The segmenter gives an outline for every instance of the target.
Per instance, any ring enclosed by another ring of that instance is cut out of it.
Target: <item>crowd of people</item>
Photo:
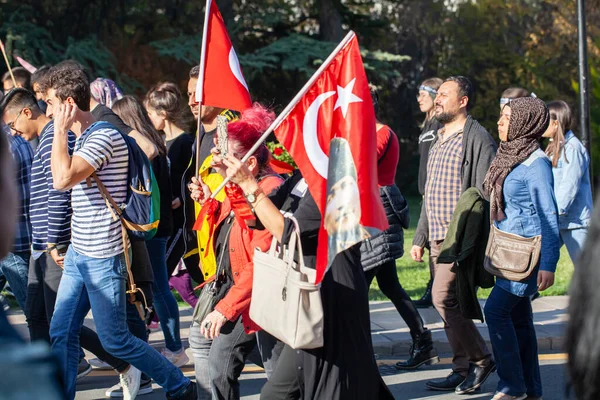
[[[409,327],[413,343],[407,361],[396,363],[396,369],[409,370],[440,362],[430,331],[426,328],[417,308],[434,306],[442,318],[452,353],[452,370],[447,377],[426,382],[427,389],[467,394],[477,391],[494,371],[500,376],[494,400],[542,399],[542,386],[531,302],[552,283],[563,243],[574,261],[580,258],[593,212],[588,153],[573,132],[571,110],[563,100],[545,103],[522,88],[509,88],[500,96],[499,143],[468,113],[474,96],[471,82],[463,76],[425,79],[419,87],[417,99],[425,118],[419,141],[419,188],[423,202],[410,256],[419,263],[428,248],[430,279],[422,299],[413,302],[397,279],[396,260],[404,255],[404,229],[408,228],[408,204],[395,182],[400,152],[398,136],[377,119],[377,183],[390,228],[340,253],[321,283],[324,346],[314,349],[294,349],[258,326],[249,315],[253,284],[253,249],[268,250],[272,242],[289,243],[298,223],[305,266],[315,269],[322,216],[299,170],[286,174],[279,173],[264,143],[245,163],[240,162],[276,118],[273,111],[257,103],[247,110],[226,110],[196,103],[199,66],[190,71],[186,98],[175,83],[159,82],[142,99],[123,94],[112,80],[92,77],[82,66],[71,60],[38,69],[33,75],[19,67],[3,77],[4,97],[0,105],[2,125],[2,166],[10,150],[15,168],[2,168],[2,191],[9,180],[15,192],[6,191],[6,208],[14,207],[18,218],[13,244],[1,243],[1,271],[25,315],[32,343],[40,340],[51,346],[58,376],[53,387],[58,397],[75,398],[77,381],[94,367],[115,369],[121,382],[106,391],[106,396],[130,399],[152,391],[152,379],[163,388],[169,399],[240,399],[239,377],[248,359],[264,366],[267,377],[260,399],[393,399],[379,372],[371,343],[368,289],[374,278]],[[149,159],[160,197],[158,225],[154,236],[147,241],[129,240],[112,205],[126,201],[132,142]],[[539,260],[523,280],[492,274],[485,268],[489,233],[496,230],[526,238],[540,237]],[[199,211],[225,177],[251,210],[252,218],[242,219],[231,197],[222,195],[201,230],[193,230]],[[195,381],[186,378],[179,368],[189,362],[181,336],[180,315],[173,289],[195,310],[188,337],[195,370]],[[219,117],[227,120],[227,152],[215,146]],[[162,329],[165,345],[159,352],[148,344],[148,331]],[[490,335],[491,351],[472,320],[486,318]],[[477,300],[477,287],[494,287],[482,311]],[[96,330],[82,324],[91,309]],[[370,89],[376,113],[380,102],[375,86]],[[83,348],[97,357],[87,361]],[[542,138],[550,139],[544,152]]]

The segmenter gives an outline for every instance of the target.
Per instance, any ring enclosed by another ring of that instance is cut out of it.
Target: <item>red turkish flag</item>
[[[277,128],[275,134],[282,145],[289,151],[302,173],[323,217],[317,256],[317,283],[322,280],[336,254],[369,237],[389,227],[379,194],[377,179],[377,162],[375,118],[374,110],[357,40],[355,35],[342,49]]]
[[[238,59],[227,32],[224,21],[215,1],[211,0],[207,2],[207,17],[203,40],[204,55],[200,65],[204,65],[204,70],[200,72],[196,93],[196,101],[200,102],[205,105],[222,108],[243,111],[250,107],[252,103],[248,87],[242,73]]]

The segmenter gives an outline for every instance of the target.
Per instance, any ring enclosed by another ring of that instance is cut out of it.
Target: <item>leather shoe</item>
[[[455,392],[458,394],[464,394],[471,393],[480,388],[488,377],[494,372],[496,371],[496,365],[494,361],[490,359],[490,363],[484,367],[480,367],[473,364],[470,364],[468,373],[465,379],[461,384],[457,386]]]
[[[433,380],[426,382],[426,387],[432,390],[443,391],[451,391],[456,389],[465,379],[465,377],[456,372],[452,371],[450,375],[443,379],[439,379]]]

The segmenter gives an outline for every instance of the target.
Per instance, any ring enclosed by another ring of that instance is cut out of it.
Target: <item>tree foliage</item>
[[[501,91],[510,86],[523,86],[545,100],[564,99],[577,111],[577,39],[575,2],[571,0],[476,0],[468,1],[412,0],[217,0],[254,99],[280,110],[306,81],[350,28],[358,34],[368,78],[380,88],[380,119],[390,125],[400,136],[402,153],[398,181],[405,190],[414,185],[417,161],[416,140],[421,119],[415,98],[417,87],[422,80],[431,76],[466,75],[475,83],[477,95],[472,113],[495,135]],[[0,37],[5,41],[9,53],[19,55],[35,65],[52,64],[69,57],[82,62],[95,74],[115,79],[128,91],[140,95],[158,81],[173,80],[184,89],[189,69],[199,61],[204,1],[166,0],[21,0],[0,2]],[[600,57],[600,0],[587,0],[588,41],[591,69],[590,91],[596,177],[600,171],[600,85],[597,68]]]

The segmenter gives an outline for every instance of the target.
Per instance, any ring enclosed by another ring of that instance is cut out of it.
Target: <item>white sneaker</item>
[[[183,347],[177,352],[173,352],[166,348],[161,349],[161,354],[177,367],[181,367],[185,365],[190,361]]]
[[[123,398],[123,389],[120,382],[109,389],[106,390],[105,395],[108,398]],[[151,393],[153,392],[152,381],[153,380],[149,379],[148,380],[141,382],[139,390],[137,394],[138,396]]]
[[[98,358],[93,358],[88,361],[91,366],[97,369],[105,370],[109,370],[113,369],[109,364],[103,361]]]
[[[120,374],[120,382],[122,390],[124,400],[131,400],[135,399],[138,393],[140,388],[141,378],[141,371],[136,368],[132,364],[126,373]]]

